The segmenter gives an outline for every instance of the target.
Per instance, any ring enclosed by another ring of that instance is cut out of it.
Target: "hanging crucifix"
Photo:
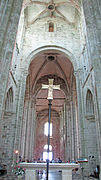
[[[42,84],[42,89],[48,89],[48,97],[47,98],[49,102],[48,106],[49,104],[49,111],[48,126],[48,142],[47,157],[47,167],[46,180],[48,180],[48,176],[49,166],[49,152],[50,138],[50,127],[51,113],[51,105],[53,104],[51,104],[53,97],[53,90],[60,90],[60,85],[53,85],[53,83],[54,79],[48,79],[49,81],[49,85]]]

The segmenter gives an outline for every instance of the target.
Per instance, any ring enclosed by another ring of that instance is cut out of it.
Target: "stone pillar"
[[[1,19],[0,26],[0,119],[1,121],[3,111],[4,103],[5,94],[6,90],[7,83],[9,71],[12,58],[12,54],[13,52],[16,35],[17,31],[20,14],[22,5],[22,0],[13,0],[5,1],[1,0],[0,5],[0,14]]]
[[[69,158],[68,147],[68,117],[67,108],[67,104],[65,102],[65,159],[66,163],[69,159],[68,156]]]
[[[34,156],[34,152],[35,138],[35,128],[36,130],[35,126],[36,128],[35,123],[36,118],[35,113],[35,103],[32,99],[31,106],[31,119],[32,123],[31,121],[31,127],[30,132],[31,130],[30,135],[30,140],[29,153],[29,159],[33,160]]]
[[[85,20],[86,25],[87,35],[89,46],[90,58],[92,62],[92,65],[94,70],[94,74],[95,86],[94,90],[95,96],[95,107],[96,105],[95,112],[95,117],[97,121],[98,142],[99,148],[99,155],[100,169],[101,167],[101,4],[100,0],[91,0],[93,1],[87,0],[83,0],[82,3],[84,12]],[[101,173],[101,168],[100,171]],[[100,178],[101,180],[101,177]]]
[[[27,120],[26,116],[27,118],[28,108],[28,101],[25,101],[24,106],[23,115],[22,124],[22,128],[21,132],[22,130],[21,135],[20,148],[21,155],[24,161],[25,157],[25,152],[26,138],[26,130],[27,124]]]
[[[26,140],[25,147],[25,158],[29,160],[31,160],[30,157],[31,157],[30,154],[31,156],[30,151],[30,144],[32,143],[31,140],[31,132],[33,127],[31,113],[32,113],[31,110],[31,101],[30,99],[28,106],[28,115],[26,119],[27,120],[26,133],[26,137],[25,142]]]
[[[61,111],[61,115],[60,120],[61,118],[60,125],[60,155],[63,160],[64,158],[64,151],[63,138],[63,123],[64,119],[63,114],[63,108]]]
[[[67,122],[67,159],[65,159],[70,161],[71,159],[71,157],[70,150],[71,152],[70,147],[70,136],[71,138],[70,131],[70,104],[69,100],[67,100],[66,105],[66,109],[67,117],[66,115],[67,119],[66,118]]]
[[[18,149],[19,151],[19,155],[20,153],[20,149],[21,149],[20,145],[21,139],[22,125],[23,112],[24,102],[25,93],[26,83],[26,79],[28,72],[24,70],[22,70],[22,72],[20,84],[20,88],[18,98],[19,99],[17,107],[17,112],[16,121],[16,125],[15,138],[14,149]]]
[[[72,160],[75,160],[75,126],[74,125],[75,121],[74,112],[75,114],[74,110],[75,111],[73,103],[73,96],[70,103],[71,109],[71,131],[72,145]]]
[[[25,101],[23,113],[22,128],[21,143],[21,151],[22,159],[23,157],[26,161],[27,159],[29,160],[33,160],[34,152],[35,136],[35,130],[34,132],[35,128],[35,103],[32,96],[31,100],[30,98],[29,100],[30,97],[30,93],[29,95],[30,92],[26,92],[28,93],[27,96],[29,96],[29,98],[26,99],[25,97]]]
[[[11,0],[7,1],[1,0],[0,3],[0,132],[4,129],[3,124],[4,110],[4,106],[6,91],[7,84],[10,66],[11,64],[12,57],[16,36],[18,25],[21,9],[23,0]],[[7,150],[6,154],[8,161],[7,167],[8,171],[7,177],[4,179],[12,180],[11,173],[10,175],[11,167],[11,163],[13,155],[14,138],[15,128],[15,120],[14,120],[16,115],[14,114],[13,114],[11,123],[9,129],[10,135],[9,133],[9,138],[10,144],[8,141],[6,145],[5,143],[5,149]],[[0,144],[2,147],[2,132],[0,135]],[[2,159],[2,153],[4,152],[1,152],[0,155],[1,156],[0,159]],[[6,146],[11,145],[9,147],[9,148]],[[8,137],[8,134],[7,135]]]
[[[62,170],[62,180],[72,180],[72,170]]]
[[[83,109],[83,100],[82,91],[81,76],[82,78],[81,74],[81,70],[77,70],[79,71],[75,72],[76,81],[77,95],[78,109],[78,118],[79,128],[79,132],[80,146],[80,157],[85,157],[85,147],[84,132],[84,124]]]
[[[73,149],[72,144],[73,137],[72,134],[72,123],[71,110],[71,105],[70,101],[71,103],[70,99],[68,99],[67,104],[67,142],[68,156],[68,160],[71,161],[72,161],[73,157],[72,154],[73,156],[72,151],[72,147]]]
[[[70,155],[71,159],[70,157],[71,161],[72,161],[74,157],[74,153],[72,152],[74,152],[73,145],[73,121],[72,108],[71,103],[72,105],[71,98],[70,96],[70,128],[69,126],[70,130]]]

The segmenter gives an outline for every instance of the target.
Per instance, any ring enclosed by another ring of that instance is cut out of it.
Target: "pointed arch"
[[[5,105],[5,110],[7,111],[11,111],[13,108],[13,88],[12,87],[10,88],[9,89],[6,96]]]
[[[94,115],[94,109],[93,96],[90,90],[88,89],[86,97],[86,114],[90,116],[90,115]]]

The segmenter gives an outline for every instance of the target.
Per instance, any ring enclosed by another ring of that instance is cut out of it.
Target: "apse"
[[[77,107],[76,86],[76,82],[75,80],[73,66],[70,60],[61,52],[55,51],[49,50],[51,51],[46,51],[42,52],[35,57],[32,61],[29,67],[29,73],[26,82],[25,101],[24,99],[25,104],[24,109],[24,121],[27,117],[27,121],[26,128],[24,124],[23,133],[21,133],[27,137],[22,137],[24,142],[26,138],[26,143],[22,145],[22,151],[24,158],[31,159],[29,158],[38,159],[44,159],[45,161],[46,153],[47,149],[43,148],[47,145],[47,134],[45,133],[47,130],[48,117],[49,109],[47,95],[48,97],[48,89],[42,89],[42,84],[47,85],[49,84],[49,79],[53,79],[53,85],[60,85],[60,90],[53,90],[53,97],[51,109],[51,129],[50,144],[51,148],[50,153],[50,160],[55,159],[55,160],[59,157],[64,161],[73,157],[80,152],[76,151],[77,141],[75,141],[75,136],[74,131],[70,131],[70,125],[72,129],[76,125],[75,129],[78,131],[77,119],[74,117],[77,112]],[[33,116],[34,113],[34,118]]]

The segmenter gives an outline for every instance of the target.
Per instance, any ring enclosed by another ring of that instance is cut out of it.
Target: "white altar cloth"
[[[49,163],[49,170],[55,170],[53,171],[57,170],[62,171],[62,180],[72,180],[72,170],[76,168],[79,168],[79,164],[71,163]],[[45,163],[27,163],[23,162],[25,163],[19,163],[19,166],[26,169],[25,178],[25,180],[36,180],[36,176],[35,171],[38,170],[46,170],[47,166],[47,164]]]

